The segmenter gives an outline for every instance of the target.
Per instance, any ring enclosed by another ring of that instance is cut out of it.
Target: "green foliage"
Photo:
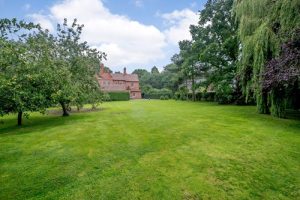
[[[196,95],[196,101],[201,101],[202,97],[203,94],[201,92],[197,92]]]
[[[246,100],[253,94],[256,98],[257,106],[259,113],[271,113],[279,117],[284,116],[284,99],[276,95],[281,93],[274,92],[271,94],[267,94],[262,88],[261,83],[263,80],[262,74],[264,74],[266,62],[279,55],[279,45],[284,42],[289,38],[300,28],[300,2],[297,0],[282,0],[278,1],[268,0],[235,0],[234,7],[234,12],[238,26],[238,35],[241,43],[241,47],[239,67],[239,74],[243,88],[243,91],[246,96]]]
[[[156,69],[153,72],[155,73],[151,73],[146,70],[142,69],[137,69],[133,71],[133,74],[138,74],[140,83],[140,87],[143,95],[144,97],[144,94],[149,94],[149,90],[153,88],[160,89],[166,88],[172,91],[172,93],[176,91],[178,87],[182,80],[182,75],[177,65],[173,64],[170,64],[165,66],[163,71],[160,73],[154,72]]]
[[[110,96],[108,93],[103,93],[102,98],[102,100],[106,102],[107,101],[111,101]]]
[[[1,96],[0,115],[19,112],[18,119],[18,124],[21,125],[22,121],[22,115],[29,116],[25,112],[34,111],[45,112],[46,108],[55,104],[60,103],[64,112],[64,116],[68,115],[67,109],[71,104],[75,104],[78,108],[82,107],[84,103],[90,103],[96,106],[97,103],[101,102],[101,95],[95,76],[100,61],[105,55],[105,54],[89,47],[86,42],[80,42],[80,36],[82,32],[83,25],[78,25],[75,18],[71,26],[68,26],[66,18],[62,25],[58,24],[57,32],[55,36],[46,31],[42,30],[39,26],[32,23],[27,23],[13,19],[0,19],[0,70],[1,74],[0,79],[0,98]]]
[[[236,63],[238,52],[238,43],[234,21],[231,11],[233,3],[233,0],[216,0],[212,1],[207,1],[204,8],[199,13],[200,15],[198,25],[191,25],[190,30],[192,37],[192,41],[179,41],[180,53],[172,58],[173,62],[179,64],[185,79],[191,80],[192,84],[191,88],[192,92],[192,100],[196,100],[196,89],[199,87],[196,83],[195,79],[201,79],[201,86],[207,88],[211,85],[216,85],[215,89],[218,94],[221,103],[231,103],[234,98],[238,98],[234,96],[237,81],[236,80]],[[228,88],[232,88],[230,94]]]
[[[166,88],[160,89],[153,88],[149,89],[145,94],[144,92],[144,98],[149,99],[160,99],[161,97],[165,98],[166,97],[171,98],[172,96],[172,91]]]
[[[129,92],[110,92],[106,93],[109,95],[109,100],[112,101],[126,101],[130,100],[130,96]]]
[[[192,83],[191,89],[192,91],[192,100],[195,101],[195,92],[196,88],[195,81],[196,76],[199,75],[198,60],[198,52],[194,47],[192,42],[187,40],[179,41],[180,55],[183,59],[183,62],[181,68],[186,79],[190,79]]]
[[[152,74],[159,74],[159,71],[157,67],[155,65],[153,68],[152,66],[151,73]]]
[[[206,101],[215,101],[215,99],[216,93],[214,92],[203,92],[202,97],[203,100]]]
[[[220,103],[221,104],[228,104],[233,103],[234,99],[234,89],[232,85],[227,83],[224,80],[223,85],[221,81],[218,85],[217,84],[215,95],[216,101]]]
[[[0,104],[0,114],[18,113],[18,125],[22,125],[22,118],[23,114],[28,117],[29,115],[25,112],[36,111],[44,112],[47,107],[51,105],[48,86],[51,85],[51,72],[46,64],[47,59],[44,55],[43,40],[41,41],[42,33],[39,33],[39,26],[14,19],[10,20],[6,19],[0,19],[0,28],[1,32],[0,37]]]
[[[167,95],[163,96],[160,96],[160,100],[169,100],[169,96]]]
[[[101,101],[101,97],[99,94],[99,87],[97,82],[95,79],[95,75],[98,69],[99,62],[105,55],[103,53],[89,47],[86,42],[80,42],[80,37],[82,33],[83,25],[77,24],[76,18],[73,22],[71,26],[68,23],[66,19],[65,19],[63,24],[58,24],[57,29],[57,38],[54,38],[53,45],[57,52],[52,58],[55,62],[60,64],[59,68],[68,72],[68,74],[60,78],[64,79],[64,82],[59,81],[58,87],[55,92],[53,99],[61,104],[64,111],[64,115],[68,115],[64,109],[65,106],[73,103],[80,107],[85,103],[90,103],[95,104]]]
[[[196,91],[195,94],[195,99],[193,100],[193,94],[192,92],[188,92],[186,95],[184,92],[181,92],[181,100],[187,100],[198,101],[205,100],[202,98],[205,92]]]
[[[188,89],[185,87],[180,87],[179,89],[175,94],[175,99],[178,100],[186,100],[190,99],[188,97]]]
[[[144,76],[144,75],[149,73],[147,70],[143,69],[136,69],[131,73],[133,74],[137,74],[139,78],[140,79],[142,79],[140,78]]]

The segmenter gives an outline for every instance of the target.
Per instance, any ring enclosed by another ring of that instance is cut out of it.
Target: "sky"
[[[41,24],[41,26],[54,32],[57,23],[62,23],[65,17],[71,21],[76,17],[79,23],[84,25],[82,40],[87,41],[89,45],[107,54],[107,60],[102,62],[114,71],[121,71],[125,66],[130,73],[137,68],[150,70],[153,66],[157,66],[161,71],[165,65],[171,63],[170,58],[179,51],[178,42],[187,39],[191,39],[188,27],[192,24],[196,24],[199,18],[198,11],[202,9],[207,0],[51,0],[0,0],[0,18],[16,18]]]

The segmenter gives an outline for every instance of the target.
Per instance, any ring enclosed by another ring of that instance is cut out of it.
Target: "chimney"
[[[104,74],[104,64],[102,62],[100,65],[100,75]]]
[[[126,66],[123,71],[123,74],[126,75],[127,74],[126,71]]]

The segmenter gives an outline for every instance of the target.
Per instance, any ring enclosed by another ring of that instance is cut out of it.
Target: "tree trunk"
[[[19,111],[18,114],[18,126],[22,126],[22,116],[23,112],[21,111]]]
[[[258,111],[261,114],[270,114],[270,111],[268,103],[268,94],[265,92],[261,92],[258,96],[257,94],[256,100]]]
[[[193,101],[197,100],[195,98],[195,79],[193,74],[192,79],[192,101]]]
[[[60,103],[62,107],[63,112],[63,116],[69,116],[69,114],[67,110],[66,104],[64,102],[60,102]]]
[[[186,94],[185,93],[186,97],[186,100],[189,100],[189,94],[188,81],[188,77],[186,77],[186,81],[185,82],[187,91],[188,90]]]

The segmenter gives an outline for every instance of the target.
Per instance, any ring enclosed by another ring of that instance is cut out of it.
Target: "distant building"
[[[105,71],[104,66],[102,63],[100,66],[100,71],[98,75],[97,76],[98,81],[102,91],[107,92],[116,92],[120,91],[122,92],[126,91],[129,92],[131,100],[132,99],[141,99],[141,91],[139,87],[139,82],[138,75],[136,74],[128,74],[126,73],[126,69],[125,67],[123,73],[110,73]]]

